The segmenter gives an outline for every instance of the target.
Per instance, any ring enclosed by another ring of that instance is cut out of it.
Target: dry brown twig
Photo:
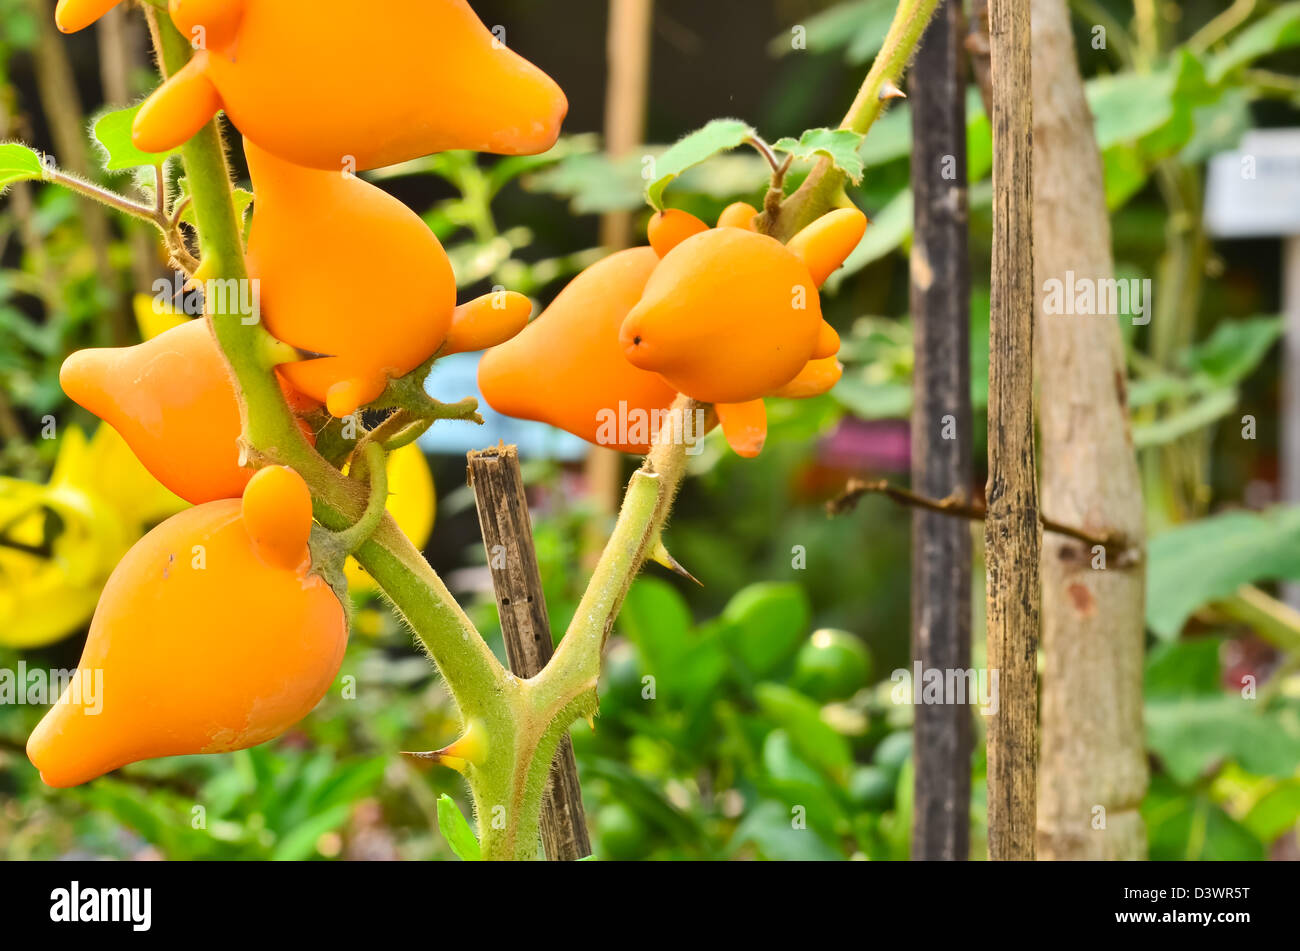
[[[919,508],[973,521],[984,521],[987,514],[985,507],[955,496],[939,499],[929,498],[883,480],[869,480],[851,479],[839,495],[827,502],[826,507],[829,515],[838,516],[854,509],[862,497],[869,494],[883,495],[902,505]],[[1112,533],[1093,533],[1040,515],[1040,523],[1045,531],[1069,537],[1091,546],[1101,546],[1109,554],[1127,556],[1133,548],[1124,536]]]

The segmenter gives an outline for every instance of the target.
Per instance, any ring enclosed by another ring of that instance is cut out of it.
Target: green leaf
[[[1178,782],[1187,785],[1206,775],[1222,761],[1231,760],[1250,773],[1281,778],[1291,777],[1300,761],[1300,717],[1294,707],[1284,708],[1280,714],[1268,715],[1261,712],[1259,703],[1230,695],[1156,700],[1145,703],[1144,712],[1148,747],[1158,756],[1169,774]]]
[[[1300,779],[1289,779],[1278,784],[1259,798],[1242,819],[1242,824],[1262,842],[1271,843],[1283,834],[1295,827],[1300,819]]]
[[[17,182],[40,179],[43,175],[43,168],[39,155],[31,149],[18,143],[2,143],[0,147],[0,192],[4,191],[8,186]]]
[[[1136,448],[1141,449],[1167,444],[1213,424],[1231,412],[1237,406],[1238,394],[1234,388],[1214,388],[1205,393],[1201,398],[1171,415],[1149,423],[1135,424],[1133,428],[1133,443]]]
[[[1300,3],[1292,2],[1282,5],[1244,29],[1236,35],[1223,52],[1211,58],[1209,73],[1212,82],[1217,83],[1229,72],[1254,60],[1277,51],[1300,45]]]
[[[973,88],[967,93],[967,150],[968,178],[971,183],[979,182],[991,172],[993,160],[992,129],[990,120],[984,111],[979,91]]]
[[[1190,796],[1159,777],[1140,808],[1148,830],[1149,859],[1161,861],[1207,860],[1212,861],[1258,861],[1266,858],[1265,849],[1246,827],[1232,819],[1224,810],[1203,794]]]
[[[824,834],[834,836],[840,826],[846,822],[847,815],[837,796],[834,784],[800,756],[788,732],[783,729],[775,729],[769,733],[763,744],[762,758],[765,775],[758,780],[759,788],[767,798],[777,799],[791,806],[804,806],[808,823]]]
[[[1086,93],[1089,106],[1095,118],[1095,132],[1099,147],[1103,150],[1117,143],[1131,143],[1156,130],[1172,118],[1174,109],[1173,98],[1174,76],[1168,69],[1155,73],[1123,72],[1095,78],[1086,83]]]
[[[728,847],[734,852],[746,844],[755,846],[762,857],[774,861],[839,861],[844,857],[834,849],[811,827],[797,828],[793,825],[791,810],[781,803],[767,799],[761,801],[748,813],[737,827]]]
[[[654,166],[656,178],[646,186],[646,200],[657,210],[664,210],[663,192],[670,183],[688,169],[714,156],[737,147],[756,134],[754,128],[738,119],[715,119],[700,129],[685,136],[659,157]]]
[[[1128,402],[1131,410],[1140,409],[1174,399],[1193,399],[1199,392],[1196,382],[1185,377],[1162,373],[1130,380],[1128,386]]]
[[[815,53],[822,53],[844,48],[846,61],[856,65],[867,62],[881,47],[894,15],[897,4],[895,0],[847,0],[814,15],[773,38],[769,45],[769,52],[774,56],[781,56],[797,50]],[[802,45],[796,45],[795,38],[801,39]]]
[[[1252,90],[1245,88],[1226,89],[1218,102],[1199,107],[1193,112],[1194,133],[1179,155],[1179,161],[1187,165],[1199,164],[1215,154],[1237,148],[1243,135],[1253,127],[1254,123],[1251,109]]]
[[[370,759],[345,764],[335,762],[331,756],[327,762],[328,772],[324,780],[313,789],[309,805],[315,811],[346,802],[354,802],[366,797],[380,784],[388,766],[386,757],[377,756]]]
[[[469,824],[452,798],[445,793],[438,798],[437,810],[439,830],[454,853],[464,861],[481,861],[480,845]]]
[[[662,145],[645,145],[637,152],[612,161],[605,153],[571,155],[548,168],[526,175],[521,182],[528,191],[558,195],[569,200],[571,210],[577,215],[594,214],[618,210],[637,210],[645,206],[645,182],[642,175],[649,159],[657,159],[668,150]],[[678,183],[677,188],[719,199],[729,199],[754,192],[770,171],[766,162],[759,154],[746,152],[725,155],[687,171]]]
[[[1125,143],[1116,143],[1105,149],[1102,154],[1107,208],[1113,211],[1121,207],[1143,188],[1150,176],[1150,170],[1139,148]]]
[[[643,577],[634,582],[618,618],[620,631],[636,645],[645,663],[645,672],[655,677],[657,698],[676,708],[697,708],[707,703],[730,666],[720,640],[720,627],[694,629],[690,611],[684,599],[670,583],[655,577]]]
[[[865,165],[858,152],[864,140],[864,136],[851,130],[819,128],[806,130],[798,140],[788,137],[780,139],[772,146],[774,150],[788,153],[800,160],[810,160],[817,155],[827,156],[836,168],[844,172],[853,184],[860,184],[865,170]]]
[[[569,199],[571,210],[577,215],[594,214],[620,210],[634,210],[644,205],[644,182],[641,177],[642,159],[640,155],[630,154],[613,161],[603,153],[573,155],[544,170],[527,175],[522,184],[530,191],[559,195]],[[644,154],[654,156],[654,149],[647,147]]]
[[[800,584],[767,582],[750,585],[735,594],[724,609],[722,617],[732,625],[723,632],[728,647],[755,676],[768,677],[797,650],[806,635],[810,619],[810,609],[806,594]]]
[[[690,612],[683,598],[670,583],[654,576],[644,576],[637,579],[629,590],[618,618],[619,629],[638,647],[650,673],[661,678],[680,667],[680,661],[690,652],[692,620]]]
[[[1222,89],[1213,87],[1207,82],[1204,63],[1198,57],[1184,49],[1176,52],[1171,65],[1172,83],[1171,95],[1172,113],[1170,121],[1141,139],[1139,143],[1148,157],[1153,163],[1175,155],[1191,140],[1196,130],[1195,117],[1198,109],[1216,102],[1222,94]]]
[[[1160,638],[1175,638],[1192,612],[1205,605],[1234,594],[1243,585],[1269,580],[1300,580],[1300,506],[1281,507],[1264,514],[1238,511],[1208,517],[1157,535],[1150,541],[1147,592],[1147,624]]]
[[[855,416],[864,420],[889,419],[903,419],[909,415],[913,400],[912,383],[897,381],[871,381],[863,375],[846,376],[834,387],[833,396]]]
[[[1247,319],[1221,321],[1208,339],[1185,352],[1183,362],[1188,369],[1205,375],[1221,386],[1233,386],[1252,373],[1283,334],[1284,324],[1282,317],[1257,316]]]
[[[1212,103],[1219,94],[1206,83],[1203,63],[1189,52],[1181,50],[1171,65],[1151,73],[1124,72],[1090,79],[1086,85],[1087,100],[1095,119],[1095,133],[1102,152],[1118,144],[1140,146],[1145,158],[1151,163],[1176,152],[1183,147],[1195,132],[1194,113],[1197,108]]]
[[[858,0],[863,10],[863,15],[856,33],[846,51],[846,58],[851,64],[858,65],[865,64],[879,52],[897,11],[898,3],[894,0]]]
[[[300,861],[312,855],[321,836],[333,831],[346,821],[352,809],[351,802],[344,802],[331,807],[292,827],[277,844],[271,855],[271,859],[277,861]]]
[[[129,108],[105,113],[96,119],[93,126],[93,136],[106,154],[104,165],[105,171],[122,171],[144,166],[152,166],[162,163],[169,157],[179,153],[179,148],[160,153],[149,153],[136,148],[132,140],[131,131],[136,116],[142,104]]]
[[[821,718],[821,707],[815,702],[789,687],[774,683],[762,683],[755,688],[755,696],[760,708],[772,721],[785,729],[802,757],[839,783],[846,783],[852,766],[852,753],[847,739],[839,733]]]
[[[1218,637],[1198,637],[1194,639],[1159,643],[1149,651],[1145,664],[1143,694],[1147,700],[1215,696],[1221,693],[1220,679],[1221,669],[1219,654],[1224,639]]]

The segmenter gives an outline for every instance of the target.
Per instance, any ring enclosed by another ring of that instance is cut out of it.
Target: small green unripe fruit
[[[801,648],[796,658],[793,685],[802,692],[820,701],[825,702],[847,698],[867,684],[872,666],[870,653],[858,637],[847,631],[824,628],[814,632]]]
[[[599,859],[619,861],[644,859],[648,850],[649,832],[643,820],[634,811],[624,804],[615,802],[602,807],[595,818],[598,835],[597,855]]]

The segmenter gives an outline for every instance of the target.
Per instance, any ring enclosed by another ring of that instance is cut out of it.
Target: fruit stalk
[[[884,109],[890,85],[901,86],[902,77],[938,4],[938,0],[901,0],[881,49],[839,127],[865,135]],[[832,208],[845,205],[844,186],[848,178],[828,158],[822,158],[800,187],[781,204],[779,214],[771,216],[765,215],[760,229],[784,242]]]

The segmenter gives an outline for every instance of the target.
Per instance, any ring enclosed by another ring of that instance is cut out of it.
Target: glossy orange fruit
[[[628,364],[618,340],[619,326],[637,300],[660,259],[650,247],[620,251],[587,268],[567,285],[544,312],[513,339],[484,353],[478,372],[479,388],[489,404],[504,415],[549,423],[596,444],[641,455],[649,450],[651,412],[670,408],[677,392],[657,375]]]
[[[303,480],[291,470],[274,466],[257,472],[242,498],[212,502],[184,511],[156,527],[129,551],[111,575],[100,598],[76,676],[28,739],[27,754],[48,786],[73,787],[134,761],[172,755],[225,752],[256,745],[278,736],[311,711],[331,685],[343,658],[347,634],[345,610],[327,583],[312,572],[307,541],[312,524],[310,495]]]
[[[65,33],[74,33],[92,24],[117,5],[122,0],[58,0],[55,11],[55,21],[59,30]]]
[[[245,149],[256,192],[247,256],[250,277],[258,281],[261,308],[268,330],[280,340],[310,352],[331,355],[284,366],[281,371],[299,389],[324,404],[337,416],[345,416],[384,391],[389,375],[407,373],[440,347],[450,326],[455,306],[455,279],[441,245],[421,219],[395,198],[354,176],[301,168],[271,156],[246,140]]]
[[[60,383],[67,396],[115,428],[152,475],[174,493],[192,504],[239,497],[254,472],[241,466],[239,441],[242,429],[238,401],[231,373],[205,319],[194,319],[133,347],[81,350],[69,356],[60,369]],[[291,406],[301,411],[312,405],[280,379]],[[305,422],[300,424],[309,441],[314,435]]]
[[[795,377],[814,352],[822,319],[817,288],[806,266],[773,237],[733,228],[706,230],[682,241],[665,256],[648,283],[640,301],[627,316],[619,333],[626,357],[634,366],[660,374],[679,391],[709,403],[739,403],[764,396]]]
[[[837,210],[813,223],[785,244],[744,227],[753,220],[746,209],[733,206],[722,218],[735,223],[701,231],[697,220],[681,213],[657,216],[655,247],[664,257],[619,330],[625,356],[636,367],[659,374],[677,390],[697,400],[715,404],[728,443],[741,455],[756,455],[766,431],[765,412],[755,401],[776,394],[800,377],[810,362],[833,357],[839,346],[838,334],[822,319],[818,288],[856,246],[866,226],[866,218],[855,208]],[[795,389],[808,391],[828,382],[824,364]]]
[[[220,110],[257,146],[300,165],[333,171],[375,168],[442,151],[460,149],[509,154],[534,154],[553,146],[568,107],[564,93],[549,76],[508,48],[503,28],[490,32],[464,0],[170,0],[171,16],[183,34],[204,46],[142,106],[132,131],[136,146],[148,152],[163,152],[186,141]]]

